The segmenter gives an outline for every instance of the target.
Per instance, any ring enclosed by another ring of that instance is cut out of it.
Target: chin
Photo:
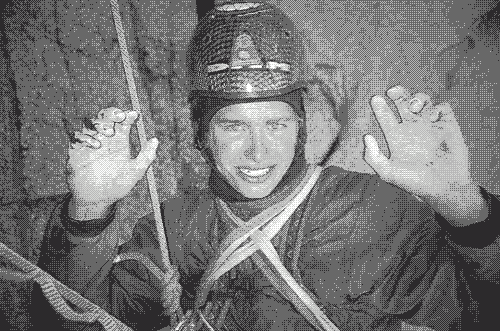
[[[247,198],[254,199],[260,199],[269,196],[275,187],[275,186],[271,188],[239,188],[238,190],[241,194]]]

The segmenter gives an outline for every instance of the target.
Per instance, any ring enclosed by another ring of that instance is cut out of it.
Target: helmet
[[[281,10],[270,4],[258,3],[240,3],[223,5],[212,9],[198,24],[188,50],[188,72],[191,88],[189,98],[206,97],[233,99],[244,99],[265,98],[285,94],[298,89],[305,88],[306,83],[303,79],[304,49],[301,39],[292,22]]]

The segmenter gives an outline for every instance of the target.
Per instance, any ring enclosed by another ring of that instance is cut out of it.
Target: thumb
[[[388,169],[389,165],[389,160],[380,150],[378,144],[376,140],[373,136],[369,135],[364,135],[364,142],[365,146],[364,157],[365,161],[372,167],[374,171],[381,175],[385,174]]]
[[[151,138],[147,143],[146,149],[142,149],[138,156],[137,156],[135,160],[137,169],[146,170],[154,160],[156,157],[156,152],[159,142],[157,138]]]

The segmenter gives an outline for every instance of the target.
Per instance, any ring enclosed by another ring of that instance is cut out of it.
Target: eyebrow
[[[274,119],[270,119],[266,121],[266,124],[275,123],[281,121],[287,122],[294,121],[300,121],[300,118],[297,116],[289,116],[287,117],[283,117]],[[245,121],[233,119],[221,118],[217,118],[216,120],[216,124],[247,124]]]
[[[216,124],[243,124],[246,122],[239,120],[234,120],[222,118],[218,118],[217,120],[216,118]]]

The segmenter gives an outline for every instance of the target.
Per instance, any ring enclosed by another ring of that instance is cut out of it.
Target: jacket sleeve
[[[158,330],[170,324],[170,318],[163,312],[165,311],[161,303],[161,289],[157,287],[153,279],[155,276],[143,265],[139,262],[134,260],[132,261],[123,261],[116,264],[113,268],[111,275],[111,300],[112,314],[136,331],[143,330]]]
[[[496,323],[498,312],[495,305],[491,305],[492,299],[500,296],[500,227],[498,222],[500,214],[500,200],[498,196],[489,193],[485,190],[481,188],[483,196],[487,202],[489,209],[489,214],[486,220],[481,222],[464,227],[446,227],[448,240],[458,253],[461,263],[458,267],[462,270],[462,277],[466,280],[468,293],[473,301],[474,305],[471,309],[476,312],[476,321],[482,326],[488,326],[492,323]]]
[[[403,191],[372,176],[350,175],[338,180],[333,191],[311,197],[311,207],[303,213],[311,222],[305,223],[304,237],[297,265],[301,280],[306,287],[316,295],[330,317],[341,328],[357,330],[400,330],[403,322],[421,327],[428,327],[434,330],[459,330],[458,325],[467,318],[472,319],[463,312],[471,307],[468,303],[464,304],[462,299],[468,300],[466,284],[461,272],[464,266],[462,258],[448,240],[448,234],[436,220],[437,215],[425,204]]]
[[[316,295],[339,327],[378,330],[401,329],[402,322],[435,330],[460,330],[460,324],[466,330],[476,327],[487,318],[486,309],[472,283],[475,278],[498,283],[498,228],[494,224],[497,199],[489,194],[490,216],[487,220],[469,227],[471,231],[454,228],[427,206],[408,194],[371,177],[363,178],[352,176],[345,178],[345,186],[341,180],[336,187],[339,192],[333,203],[324,203],[325,206],[335,206],[335,209],[312,207],[320,212],[310,212],[316,223],[305,234],[298,263],[301,279],[306,287]],[[329,199],[330,193],[320,199]]]
[[[157,330],[170,325],[170,318],[167,311],[162,302],[165,295],[174,296],[179,292],[167,294],[162,292],[171,290],[170,286],[165,288],[158,275],[165,272],[161,263],[161,259],[155,221],[151,214],[138,221],[133,231],[131,240],[120,247],[119,257],[132,256],[130,255],[140,256],[143,260],[134,259],[122,260],[114,264],[110,274],[111,278],[111,300],[112,314],[124,322],[135,330]],[[171,288],[173,292],[177,288]]]
[[[468,258],[478,263],[479,272],[482,276],[493,281],[500,281],[498,274],[500,268],[500,264],[495,262],[500,262],[500,227],[498,221],[500,214],[500,199],[498,196],[488,193],[485,189],[481,188],[482,195],[488,206],[488,216],[486,220],[463,227],[454,227],[442,221],[441,222],[448,233],[447,237],[455,246],[459,248],[461,253]]]

